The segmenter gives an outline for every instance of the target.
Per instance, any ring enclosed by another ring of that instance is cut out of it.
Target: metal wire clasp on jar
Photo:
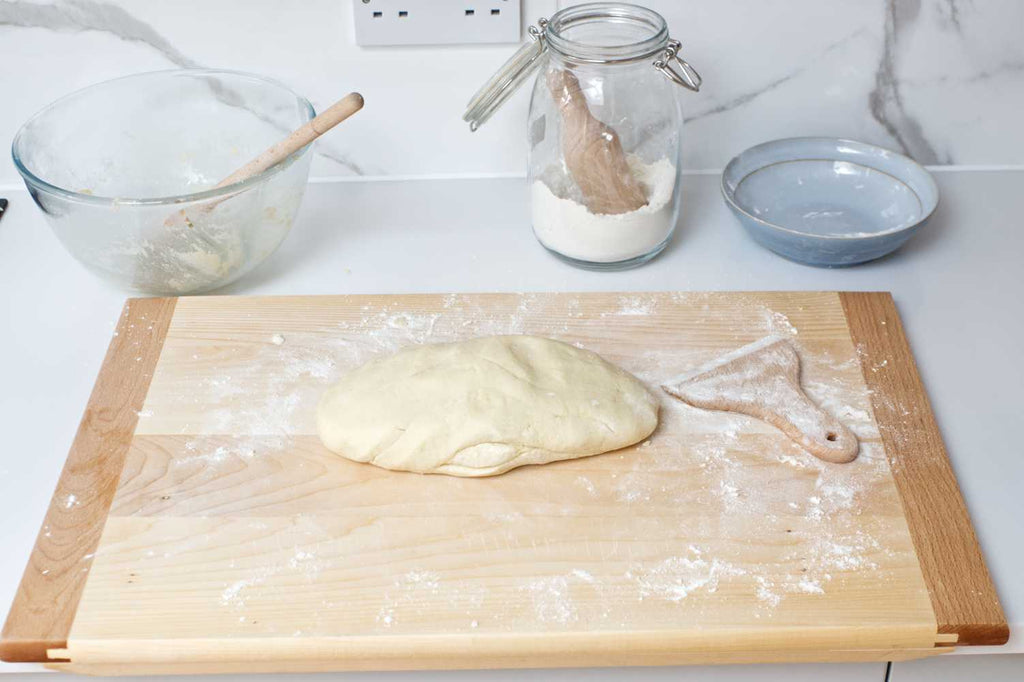
[[[471,100],[463,117],[474,131],[486,121],[530,75],[536,74],[528,119],[529,175],[533,232],[544,248],[572,264],[593,269],[623,269],[645,263],[663,250],[671,238],[679,214],[679,163],[682,117],[675,85],[697,92],[701,85],[701,75],[680,56],[681,43],[670,38],[665,20],[655,11],[634,5],[602,2],[568,7],[528,28],[532,41],[522,46]]]

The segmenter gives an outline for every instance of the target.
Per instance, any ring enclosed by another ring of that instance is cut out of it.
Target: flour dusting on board
[[[709,593],[717,592],[721,576],[734,576],[747,574],[745,570],[715,558],[709,560],[702,557],[702,551],[691,545],[689,549],[690,555],[672,557],[652,565],[639,565],[627,571],[626,577],[635,581],[639,589],[639,599],[654,597],[674,602],[678,602],[699,590]]]
[[[212,361],[224,368],[215,374],[205,370],[183,398],[203,406],[200,423],[187,425],[190,432],[263,436],[273,435],[286,436],[300,430],[302,424],[309,421],[309,405],[337,374],[336,352],[329,348],[310,348],[297,343],[277,344],[271,337],[255,348],[239,346],[213,349],[223,356],[208,359],[197,353],[190,358],[201,367]],[[159,419],[160,415],[149,409],[151,418]]]
[[[643,596],[676,602],[717,589],[723,581],[747,586],[764,616],[771,617],[790,595],[816,596],[826,594],[830,584],[841,574],[879,568],[874,556],[880,549],[878,539],[863,530],[846,530],[834,520],[859,514],[868,490],[887,475],[888,466],[870,410],[870,397],[860,378],[860,366],[854,358],[837,360],[826,350],[811,352],[799,342],[799,331],[786,314],[760,305],[750,336],[789,337],[800,351],[804,389],[814,402],[836,417],[861,439],[861,455],[853,464],[833,465],[812,457],[771,426],[743,415],[699,410],[674,399],[662,400],[662,445],[681,466],[695,466],[707,484],[666,486],[660,472],[667,462],[650,462],[637,456],[631,471],[614,479],[617,500],[628,503],[667,502],[674,495],[679,504],[695,500],[720,507],[722,530],[727,533],[730,526],[746,529],[749,518],[766,527],[790,526],[795,548],[781,557],[793,569],[780,574],[778,568],[737,563],[731,555],[714,556],[709,549],[675,556],[655,564],[631,568],[627,576],[637,583]],[[653,350],[628,369],[649,384],[658,385],[674,367],[690,369],[716,359],[721,352],[695,353],[689,358]],[[761,471],[767,461],[782,465],[776,485],[766,489]],[[737,338],[737,348],[748,340]]]
[[[619,297],[619,306],[614,314],[620,316],[644,316],[649,315],[653,312],[656,301],[655,297],[640,295],[632,295]]]
[[[435,609],[439,601],[445,609],[471,615],[480,609],[486,595],[485,589],[471,581],[459,580],[442,581],[441,575],[435,571],[423,569],[412,569],[394,579],[389,587],[385,590],[383,602],[378,609],[375,620],[377,626],[384,629],[403,624],[403,619],[419,620],[436,617]]]
[[[428,552],[396,562],[395,574],[378,576],[378,586],[363,606],[368,627],[391,634],[409,631],[444,614],[446,623],[461,623],[467,632],[500,630],[524,615],[551,630],[570,629],[603,620],[606,626],[628,627],[615,605],[626,601],[677,614],[714,605],[716,598],[742,599],[759,618],[774,618],[793,604],[815,600],[870,572],[873,580],[890,580],[882,529],[857,520],[889,473],[858,362],[843,345],[820,343],[797,310],[779,311],[758,303],[735,304],[737,324],[728,343],[737,348],[767,335],[784,336],[797,347],[803,370],[802,386],[810,398],[861,438],[861,456],[849,465],[824,464],[770,426],[746,416],[700,410],[659,393],[662,425],[647,442],[621,452],[563,465],[572,473],[563,482],[564,500],[510,483],[528,477],[529,469],[500,484],[515,493],[466,510],[479,521],[479,532],[454,528],[443,538],[453,553],[487,552],[504,573],[500,582],[473,579],[474,572],[438,563]],[[212,345],[196,352],[196,402],[205,406],[167,467],[175,477],[206,476],[211,483],[245,466],[274,466],[295,447],[297,436],[315,433],[313,414],[321,392],[349,369],[412,344],[447,342],[474,336],[524,333],[550,336],[602,353],[651,387],[721,355],[722,331],[704,331],[703,325],[722,327],[714,295],[649,293],[617,294],[599,311],[585,296],[565,296],[555,307],[545,295],[501,296],[484,305],[475,297],[455,294],[400,308],[391,303],[353,308],[354,314],[307,331],[283,325],[245,342]],[[215,599],[232,617],[251,618],[259,594],[284,600],[283,586],[338,580],[348,568],[334,538],[324,534],[323,541],[283,542],[271,565],[237,565],[229,579],[217,585]],[[575,562],[547,545],[567,541],[547,534],[558,520],[599,504],[608,506],[608,541],[571,546]],[[626,355],[614,340],[630,329],[651,333],[652,318],[683,305],[693,312],[678,332],[694,343],[658,343]],[[160,412],[147,404],[139,420],[160,420]],[[636,552],[639,542],[659,542],[657,553]],[[512,562],[508,557],[533,552],[538,561]],[[749,536],[752,523],[764,534],[765,546]],[[676,511],[696,508],[708,511],[697,519]],[[491,481],[451,483],[451,487],[491,485]],[[264,520],[252,519],[254,534],[275,532],[256,528]],[[630,536],[614,534],[628,525]],[[241,437],[190,434],[235,434]]]
[[[283,436],[257,437],[234,437],[227,441],[222,435],[210,437],[194,437],[185,441],[182,452],[169,463],[174,468],[191,467],[197,465],[215,467],[232,462],[241,463],[251,462],[263,454],[280,452],[289,449],[293,440]]]
[[[532,602],[535,617],[538,621],[548,623],[556,623],[563,626],[579,619],[578,613],[570,592],[569,579],[563,575],[532,580],[520,589],[528,595]]]

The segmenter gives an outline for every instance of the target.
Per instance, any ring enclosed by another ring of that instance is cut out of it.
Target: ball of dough
[[[627,446],[644,439],[658,426],[658,402],[639,380],[592,352],[550,339],[527,336],[481,337],[463,342],[412,347],[360,366],[327,391],[318,405],[317,420],[319,436],[327,448],[349,459],[390,469],[473,477],[499,474],[516,467],[594,455]]]

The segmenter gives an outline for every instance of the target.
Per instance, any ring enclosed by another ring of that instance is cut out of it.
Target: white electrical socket
[[[364,46],[515,43],[520,41],[521,0],[352,0],[357,45]]]

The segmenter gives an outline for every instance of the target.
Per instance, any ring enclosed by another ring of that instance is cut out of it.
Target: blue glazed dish
[[[926,223],[938,204],[938,189],[930,173],[908,157],[882,148],[850,140],[808,137],[777,140],[754,146],[732,159],[722,174],[722,196],[748,233],[760,244],[786,258],[809,265],[821,267],[843,267],[874,260],[895,251]]]

